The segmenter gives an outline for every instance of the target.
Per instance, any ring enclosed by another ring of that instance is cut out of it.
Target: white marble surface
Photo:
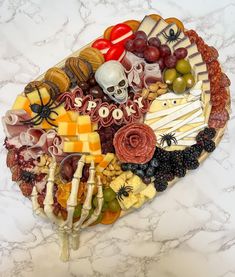
[[[123,276],[196,277],[235,277],[235,145],[235,117],[232,113],[228,128],[222,142],[216,150],[200,168],[184,178],[173,187],[140,210],[120,220],[113,226],[97,226],[86,231],[82,234],[80,250],[72,253],[70,262],[62,263],[58,257],[58,239],[50,224],[32,215],[30,201],[23,197],[15,184],[11,182],[11,175],[5,164],[5,150],[1,147],[0,160],[0,276],[51,276]],[[16,96],[28,82],[69,54],[101,34],[105,27],[132,18],[141,19],[145,14],[160,13],[163,17],[176,16],[183,20],[187,28],[194,28],[211,44],[216,46],[220,52],[220,60],[232,81],[235,82],[235,0],[199,0],[195,1],[177,0],[142,1],[138,0],[105,0],[101,1],[73,0],[52,0],[48,1],[30,0],[0,0],[0,114],[3,115],[10,106]],[[234,86],[231,87],[233,109],[235,105]],[[1,129],[0,137],[2,145],[4,135]]]

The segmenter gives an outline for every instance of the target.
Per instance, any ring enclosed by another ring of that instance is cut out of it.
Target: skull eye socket
[[[125,80],[121,80],[118,85],[121,87],[125,86],[126,83]]]
[[[109,92],[113,92],[114,90],[114,86],[110,86],[112,87],[108,87],[107,90]]]

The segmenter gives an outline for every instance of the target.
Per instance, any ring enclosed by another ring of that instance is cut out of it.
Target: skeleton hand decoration
[[[127,92],[128,85],[128,81],[125,73],[124,68],[120,62],[111,60],[113,61],[110,61],[106,62],[99,67],[95,74],[95,78],[98,84],[100,85],[104,92],[106,94],[113,100],[118,103],[121,104],[126,102],[128,98],[128,90]]]

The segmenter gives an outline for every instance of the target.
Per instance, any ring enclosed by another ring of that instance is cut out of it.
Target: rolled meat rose
[[[131,123],[119,129],[116,133],[114,137],[113,143],[115,148],[116,154],[118,158],[121,162],[132,163],[142,164],[150,161],[153,156],[155,150],[156,144],[156,137],[152,129],[148,125],[141,123]]]

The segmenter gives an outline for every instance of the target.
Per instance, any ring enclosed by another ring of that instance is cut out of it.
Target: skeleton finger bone
[[[87,191],[87,195],[83,205],[80,220],[73,224],[73,229],[72,238],[73,240],[72,245],[73,249],[77,249],[78,245],[79,234],[79,230],[84,222],[87,218],[89,214],[91,207],[92,196],[95,185],[95,170],[94,161],[92,161],[89,170],[89,177],[87,183],[88,188]]]
[[[97,176],[97,180],[98,192],[96,198],[97,196],[98,203],[96,208],[90,218],[86,221],[85,222],[81,227],[82,228],[88,227],[89,226],[96,221],[99,216],[101,213],[102,208],[104,200],[103,195],[103,190],[100,176]]]
[[[37,186],[34,186],[32,192],[31,197],[33,210],[34,214],[44,217],[46,217],[46,216],[44,212],[43,208],[41,208],[38,202],[38,193],[36,187]]]

